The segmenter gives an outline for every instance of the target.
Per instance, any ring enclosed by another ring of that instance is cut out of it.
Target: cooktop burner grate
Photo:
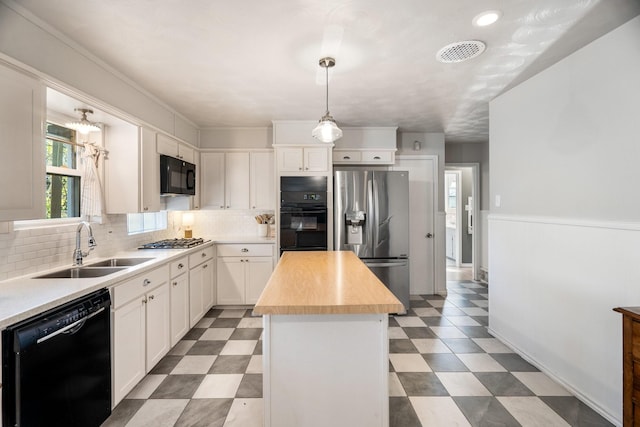
[[[185,249],[200,245],[206,242],[201,238],[177,238],[175,239],[167,239],[145,244],[137,249]]]

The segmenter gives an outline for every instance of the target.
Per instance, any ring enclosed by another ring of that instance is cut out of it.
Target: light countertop
[[[311,251],[309,252],[285,252],[281,258],[254,309],[255,314],[271,314],[275,315],[294,314],[353,314],[376,313],[392,313],[404,311],[403,305],[352,251]]]
[[[250,243],[275,244],[274,239],[254,236],[208,236],[204,239],[212,241],[189,249],[162,249],[140,250],[134,248],[114,254],[108,257],[99,258],[87,257],[84,261],[85,265],[111,258],[153,258],[152,260],[127,268],[122,271],[96,278],[52,279],[38,279],[33,277],[68,268],[72,265],[63,265],[26,276],[19,277],[0,282],[0,330],[8,326],[87,294],[99,289],[111,287],[125,280],[153,269],[167,262],[198,251],[214,244],[227,243]]]

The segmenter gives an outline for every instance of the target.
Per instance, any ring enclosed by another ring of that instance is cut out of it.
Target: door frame
[[[433,182],[432,201],[432,215],[433,253],[433,260],[434,272],[433,276],[434,290],[434,294],[446,293],[446,263],[444,247],[445,240],[444,237],[445,230],[444,225],[444,215],[439,215],[439,195],[441,194],[440,183],[440,167],[438,155],[417,155],[399,154],[395,156],[395,160],[421,160],[425,161],[430,160],[433,162],[432,175]],[[391,166],[396,170],[401,170],[397,163]],[[410,260],[414,257],[410,254]]]
[[[482,230],[481,231],[480,210],[480,189],[479,176],[480,164],[475,162],[471,163],[445,163],[445,170],[459,170],[463,168],[471,168],[473,182],[472,183],[473,213],[472,256],[472,277],[474,281],[479,281],[480,265],[480,238]],[[461,235],[458,239],[461,240]]]

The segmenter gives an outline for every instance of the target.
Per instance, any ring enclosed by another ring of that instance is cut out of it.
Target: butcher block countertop
[[[264,315],[328,314],[398,313],[404,310],[403,305],[354,253],[349,251],[305,251],[301,252],[285,252],[278,263],[254,309],[254,313]]]

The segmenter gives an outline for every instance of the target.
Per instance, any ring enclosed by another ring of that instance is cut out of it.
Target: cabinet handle
[[[246,248],[242,248],[241,251],[241,252],[246,253],[250,251]]]
[[[374,156],[374,160],[380,160],[381,159],[380,156]]]
[[[231,206],[227,205],[226,208],[229,209],[230,207]]]
[[[150,299],[148,300],[153,300],[154,299],[154,295],[150,295],[148,298]]]
[[[239,260],[242,262],[245,262],[245,260],[243,259]]]
[[[181,269],[185,266],[181,263],[178,264],[178,269]]]
[[[148,211],[149,208],[148,207],[144,207],[143,210],[144,211]]]
[[[201,257],[206,257],[206,253],[203,252],[201,255]]]
[[[309,170],[309,168],[307,167],[305,167],[305,170]]]
[[[176,281],[175,281],[172,283],[174,287],[177,286],[178,282]]]
[[[302,167],[297,168],[301,171],[302,169]]]
[[[343,156],[343,159],[345,160],[349,160],[352,158],[349,156]]]
[[[249,259],[247,259],[244,261],[248,263],[249,261]]]
[[[203,269],[206,269],[208,266],[208,264],[204,264],[203,267]]]
[[[222,209],[224,209],[224,206],[222,205],[219,207]]]
[[[141,304],[146,304],[147,303],[147,299],[145,297],[141,302],[143,303]]]
[[[152,283],[151,282],[149,279],[144,279],[143,284],[143,286],[147,286]]]
[[[252,206],[252,209],[255,209],[256,207],[257,206]]]

